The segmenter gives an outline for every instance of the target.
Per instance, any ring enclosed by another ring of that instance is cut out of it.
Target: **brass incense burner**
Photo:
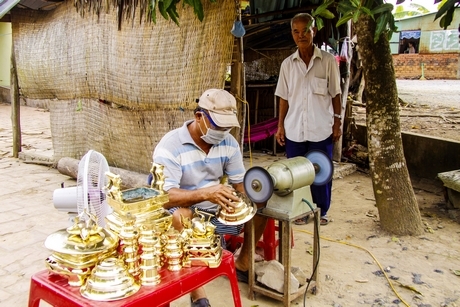
[[[193,218],[192,219],[181,217],[181,222],[184,228],[181,234],[185,241],[183,247],[185,253],[183,261],[183,267],[200,266],[208,266],[212,268],[218,267],[220,265],[222,257],[222,249],[220,236],[215,234],[215,227],[209,220],[211,216],[210,214],[206,220],[205,213],[196,210]]]
[[[144,187],[125,190],[121,190],[121,177],[112,173],[106,173],[109,180],[107,188],[107,201],[114,211],[106,217],[106,222],[109,228],[118,234],[124,225],[133,217],[135,217],[135,226],[150,225],[146,227],[156,228],[163,232],[168,230],[172,222],[172,215],[162,206],[169,201],[168,194],[163,190],[164,182],[163,166],[153,163],[151,170],[153,177],[152,183],[150,188]]]
[[[128,271],[124,265],[123,260],[115,258],[106,258],[93,269],[84,286],[80,287],[80,293],[85,297],[92,300],[101,301],[109,301],[121,299],[129,296],[137,292],[140,288],[140,286]]]
[[[67,278],[70,286],[82,286],[96,263],[105,258],[116,254],[116,249],[118,245],[118,237],[112,232],[97,225],[97,221],[96,217],[85,210],[75,220],[74,224],[69,228],[60,230],[48,236],[45,242],[45,247],[54,252],[46,260],[46,266],[52,272],[63,276]]]
[[[235,206],[233,210],[228,210],[221,208],[217,211],[216,216],[219,221],[224,224],[229,225],[239,225],[245,223],[254,217],[257,211],[257,206],[244,194],[234,190],[234,194],[239,198],[239,201],[233,203]]]

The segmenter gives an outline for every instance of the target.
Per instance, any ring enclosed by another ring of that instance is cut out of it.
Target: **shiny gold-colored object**
[[[132,276],[136,277],[140,274],[139,261],[139,242],[138,244],[139,232],[135,224],[135,218],[131,216],[131,218],[121,229],[120,234],[119,232],[121,254],[128,271]]]
[[[205,218],[205,214],[196,210],[192,220],[182,217],[181,221],[184,228],[181,235],[185,240],[183,247],[184,252],[183,267],[200,266],[208,266],[212,268],[218,267],[220,265],[222,257],[222,250],[220,236],[215,234],[215,226],[210,221]]]
[[[80,288],[80,293],[85,297],[92,300],[101,301],[111,301],[125,298],[130,296],[137,292],[140,288],[140,286],[128,271],[124,265],[122,260],[115,258],[106,258],[92,270],[91,274],[87,279],[85,285]]]
[[[178,231],[171,227],[167,232],[161,235],[161,239],[163,243],[164,249],[163,248],[166,263],[167,265],[167,269],[171,271],[179,271],[182,267],[182,260],[184,254],[183,247],[183,239]]]
[[[222,223],[228,225],[238,225],[243,224],[250,220],[255,215],[257,211],[257,207],[245,194],[235,191],[234,194],[239,198],[239,202],[232,202],[235,206],[233,210],[228,210],[221,208],[217,213],[217,219]]]
[[[141,273],[140,277],[140,281],[143,286],[151,286],[159,284],[161,280],[160,276],[159,271],[162,266],[162,246],[160,242],[160,237],[161,233],[154,229],[144,228],[146,227],[141,227],[140,236],[138,240],[139,243],[142,247],[142,252],[140,256],[140,269]]]
[[[127,222],[132,215],[136,220],[135,226],[139,227],[141,225],[147,224],[165,231],[169,228],[172,222],[172,215],[162,206],[169,201],[169,196],[165,191],[156,189],[155,187],[163,189],[164,178],[161,166],[154,164],[152,171],[154,170],[155,174],[150,188],[144,187],[120,191],[121,183],[120,176],[110,173],[106,173],[109,180],[107,188],[107,202],[113,208],[114,212],[110,214],[106,217],[106,221],[109,228],[119,234],[121,229]]]
[[[48,269],[52,272],[67,277],[69,285],[74,286],[81,286],[97,262],[107,257],[115,255],[118,244],[118,237],[112,231],[98,227],[96,217],[85,210],[75,220],[74,224],[69,228],[60,230],[48,236],[45,242],[45,247],[52,251],[52,255],[47,258],[45,263]]]
[[[107,202],[115,210],[106,217],[106,226],[119,235],[120,239],[120,252],[129,273],[139,279],[142,285],[154,285],[160,282],[158,271],[165,262],[166,257],[163,253],[163,242],[159,239],[162,233],[167,232],[172,223],[172,215],[162,207],[170,200],[168,194],[163,190],[164,182],[163,166],[153,163],[151,171],[153,178],[150,188],[144,187],[120,191],[121,181],[119,176],[111,173],[107,173],[109,181],[107,188]],[[176,270],[181,268],[181,263],[170,264]]]

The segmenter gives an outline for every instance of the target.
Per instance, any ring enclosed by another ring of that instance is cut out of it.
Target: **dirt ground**
[[[333,182],[333,200],[330,214],[334,221],[328,225],[321,227],[322,242],[321,247],[321,289],[318,295],[307,300],[307,306],[416,306],[420,307],[451,306],[460,306],[460,225],[448,217],[442,189],[423,181],[413,181],[414,190],[417,198],[425,229],[424,235],[413,237],[395,237],[381,231],[370,178],[363,173],[358,172]],[[398,94],[404,103],[401,107],[401,126],[403,131],[460,141],[460,80],[397,80]],[[354,114],[357,122],[365,122],[365,109],[360,107],[354,107]]]
[[[400,106],[400,114],[401,130],[404,131],[452,140],[456,141],[460,141],[460,80],[397,80],[398,92],[398,96],[403,102]],[[365,108],[361,106],[353,106],[353,114],[357,123],[365,123]]]
[[[325,226],[320,226],[320,247],[319,284],[316,295],[309,292],[292,302],[291,306],[416,306],[421,307],[460,306],[460,225],[448,217],[442,189],[421,180],[412,183],[419,205],[425,230],[421,236],[401,237],[393,236],[381,230],[370,177],[366,174],[358,171],[342,178],[335,179],[333,183],[332,204],[329,212],[332,222]],[[448,134],[451,139],[459,140],[458,124],[450,121],[460,121],[446,116],[447,112],[458,110],[460,86],[460,81],[449,82],[443,94],[450,89],[452,93],[443,98],[434,90],[431,97],[421,90],[430,88],[426,83],[414,88],[414,83],[406,85],[408,89],[400,88],[400,97],[409,103],[414,104],[414,108],[406,106],[408,114],[434,114],[438,112],[450,120],[446,122],[441,116],[432,118],[407,117],[407,127],[421,127],[410,129],[431,135],[443,137]],[[292,252],[292,265],[301,267],[307,275],[311,274],[312,260],[312,233],[314,225],[311,221],[308,225],[294,227],[294,246]],[[213,307],[232,306],[228,284],[224,278],[219,278],[205,287]],[[24,151],[41,154],[50,152],[50,133],[45,127],[43,133],[25,133],[23,137]],[[282,306],[282,303],[258,294],[255,301],[248,301],[247,296],[247,285],[240,283],[240,290],[244,307]],[[24,131],[29,131],[37,118],[50,115],[42,111],[28,108],[31,112],[21,112]],[[2,106],[0,114],[3,119],[0,131],[6,135],[10,129],[8,125],[9,115]],[[11,159],[11,147],[4,147],[0,153],[0,158]],[[184,298],[170,304],[174,307],[189,306],[188,297]],[[446,97],[455,99],[447,102]],[[437,82],[434,87],[440,87]]]

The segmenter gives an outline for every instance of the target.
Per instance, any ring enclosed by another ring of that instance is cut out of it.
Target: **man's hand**
[[[206,199],[211,202],[215,204],[220,205],[222,209],[224,209],[227,211],[231,211],[235,208],[235,204],[232,202],[239,202],[240,199],[234,194],[234,189],[226,185],[221,184],[213,186],[202,189],[205,194],[206,192]]]
[[[277,142],[280,146],[284,146],[285,144],[285,131],[284,127],[278,127],[278,129],[275,135]]]
[[[334,118],[334,123],[332,129],[332,138],[333,142],[337,142],[340,138],[342,134],[341,131],[341,120],[337,118]]]

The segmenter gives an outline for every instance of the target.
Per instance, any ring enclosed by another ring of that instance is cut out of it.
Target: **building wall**
[[[434,20],[436,13],[433,13],[402,19],[395,22],[399,32],[393,34],[390,43],[391,51],[393,55],[393,61],[396,78],[418,79],[423,76],[427,79],[460,79],[460,53],[459,40],[460,8],[457,8],[451,25],[445,30],[439,26],[439,20]],[[400,53],[399,46],[402,42],[400,38],[400,32],[415,30],[420,31],[420,38],[417,42],[416,50],[416,54],[408,54]]]
[[[427,79],[460,79],[460,53],[432,53],[430,54],[393,54],[393,66],[394,64],[396,78],[403,79],[419,79],[423,76]]]
[[[12,34],[11,23],[7,22],[0,22],[0,87],[10,87],[10,64],[11,54],[12,38]]]

